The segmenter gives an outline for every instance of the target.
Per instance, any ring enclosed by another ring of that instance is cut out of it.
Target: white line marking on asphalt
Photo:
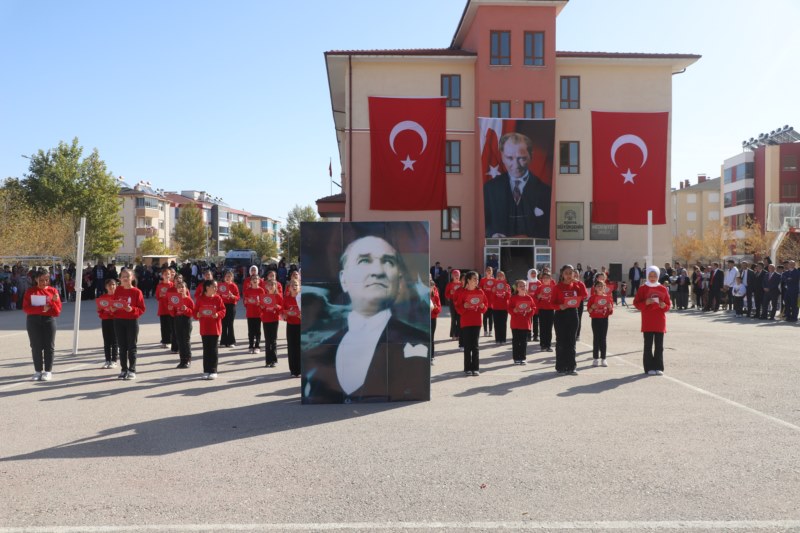
[[[718,400],[756,415],[800,433],[800,426],[791,423],[742,404],[696,386],[690,384],[668,375],[664,375],[660,378],[666,379],[696,392]],[[615,356],[615,359],[622,362],[627,365],[636,368],[640,368],[639,366],[626,360],[620,356]],[[608,355],[615,355],[610,353]]]
[[[0,527],[0,533],[109,533],[139,531],[184,531],[189,532],[212,531],[312,531],[373,530],[542,530],[710,530],[728,531],[733,530],[757,530],[778,528],[784,530],[800,528],[800,520],[747,520],[733,521],[687,520],[685,521],[584,521],[562,522],[511,521],[461,522],[363,522],[341,523],[277,523],[255,524],[205,524],[102,526]]]
[[[29,378],[28,380],[21,381],[4,386],[0,388],[0,392],[14,388],[19,386],[25,383],[32,382]],[[85,363],[66,368],[63,372],[74,370],[89,365],[89,363]],[[57,372],[52,372],[56,375],[57,375]]]

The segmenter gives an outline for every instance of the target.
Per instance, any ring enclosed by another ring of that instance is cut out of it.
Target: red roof
[[[322,202],[342,202],[346,201],[346,193],[339,193],[334,195],[324,197],[316,200],[317,203]]]

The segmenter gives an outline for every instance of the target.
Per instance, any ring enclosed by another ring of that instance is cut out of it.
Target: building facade
[[[170,201],[162,190],[152,188],[148,182],[141,181],[131,186],[120,180],[121,228],[123,242],[116,256],[117,260],[121,262],[133,262],[136,257],[140,256],[139,248],[143,240],[150,237],[155,237],[166,247],[170,249],[174,222]]]
[[[281,226],[279,220],[268,217],[259,215],[250,215],[248,218],[248,224],[251,230],[256,236],[267,235],[275,242],[277,246],[280,246],[280,232]]]
[[[592,188],[591,111],[650,112],[672,111],[672,79],[700,57],[687,54],[565,52],[555,51],[557,17],[569,0],[469,0],[448,49],[332,51],[325,53],[342,174],[343,194],[319,199],[319,213],[349,221],[428,220],[430,229],[431,260],[458,267],[482,268],[488,254],[497,254],[503,269],[513,256],[529,265],[576,263],[602,265],[640,263],[647,251],[647,226],[621,225],[594,225],[590,223]],[[418,97],[443,96],[447,97],[447,209],[440,212],[418,211],[408,212],[370,210],[370,133],[368,105],[369,96]],[[550,239],[484,239],[483,199],[478,117],[556,119]],[[666,224],[654,226],[654,263],[670,260],[672,231],[669,218]],[[566,222],[579,230],[562,239],[557,238],[556,227]],[[665,187],[665,212],[669,214],[669,165]]]
[[[719,225],[721,220],[721,203],[720,178],[709,179],[704,175],[698,175],[698,184],[690,185],[688,179],[680,183],[679,188],[672,190],[671,194],[673,238],[683,236],[695,236],[701,239],[711,225]]]

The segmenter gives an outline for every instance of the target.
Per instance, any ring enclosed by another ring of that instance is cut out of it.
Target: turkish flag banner
[[[653,213],[653,224],[666,224],[666,198],[667,144],[669,121],[669,112],[649,113],[632,113],[598,112],[592,111],[593,203],[591,213],[591,222],[597,224],[629,224],[640,225],[647,224],[647,214],[650,209]]]
[[[393,210],[416,211],[440,210],[447,207],[445,164],[446,109],[444,98],[401,98],[369,97],[370,142],[371,152],[370,208],[374,210]]]

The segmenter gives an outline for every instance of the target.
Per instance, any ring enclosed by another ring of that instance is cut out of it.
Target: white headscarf
[[[529,270],[527,275],[528,279],[529,282],[537,281],[538,277],[538,272],[535,268]]]
[[[645,285],[652,288],[660,286],[660,284],[658,281],[654,282],[649,282],[649,276],[650,272],[655,272],[657,276],[657,281],[660,276],[660,268],[651,265],[646,268],[645,279]]]

